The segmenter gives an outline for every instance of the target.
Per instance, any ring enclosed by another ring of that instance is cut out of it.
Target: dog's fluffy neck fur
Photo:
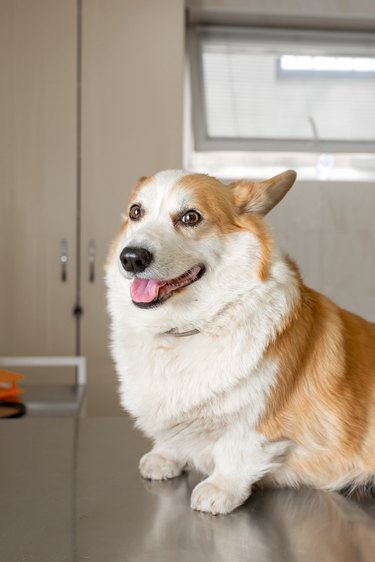
[[[299,282],[295,270],[290,267],[290,263],[275,245],[270,259],[268,277],[266,281],[253,280],[252,286],[248,286],[246,291],[237,293],[235,298],[228,298],[226,302],[212,302],[205,314],[188,322],[183,322],[179,325],[174,326],[174,330],[182,333],[192,330],[197,330],[201,333],[217,338],[226,333],[229,325],[233,328],[245,323],[251,331],[257,332],[258,336],[263,333],[266,343],[264,349],[269,345],[279,328],[287,322],[291,312],[300,300],[301,296]],[[221,296],[217,296],[217,300],[220,301]],[[166,331],[161,334],[169,335]],[[248,346],[251,348],[251,341]]]

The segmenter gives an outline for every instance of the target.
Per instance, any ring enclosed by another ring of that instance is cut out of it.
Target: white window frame
[[[262,40],[270,44],[293,39],[296,43],[308,40],[323,42],[333,47],[339,43],[341,53],[351,56],[366,56],[375,57],[375,33],[298,30],[287,29],[211,26],[200,26],[192,26],[188,32],[188,43],[191,97],[191,114],[194,151],[198,152],[213,151],[259,152],[266,153],[276,152],[281,153],[326,153],[331,154],[350,153],[375,154],[375,142],[369,141],[337,141],[313,139],[309,140],[301,139],[289,140],[271,139],[209,138],[206,126],[207,121],[205,111],[203,73],[201,51],[202,38],[215,40],[221,37],[235,36],[237,38],[253,39],[258,43]],[[348,52],[343,52],[342,47],[344,42]]]

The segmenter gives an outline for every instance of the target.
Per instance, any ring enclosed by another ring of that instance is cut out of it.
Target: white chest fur
[[[274,381],[276,364],[262,358],[264,348],[267,343],[266,334],[259,331],[259,326],[244,326],[217,335],[201,333],[185,338],[177,338],[169,335],[147,336],[142,339],[126,330],[114,342],[114,354],[117,361],[120,381],[120,393],[122,404],[138,420],[138,424],[150,437],[180,423],[199,422],[213,426],[223,425],[234,416],[242,415],[254,426],[262,412],[267,395]]]

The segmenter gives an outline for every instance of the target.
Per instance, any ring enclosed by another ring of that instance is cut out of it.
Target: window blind
[[[375,144],[375,38],[373,34],[254,29],[200,27],[193,30],[192,65],[193,93],[193,124],[196,150],[255,150],[327,152],[374,152]]]

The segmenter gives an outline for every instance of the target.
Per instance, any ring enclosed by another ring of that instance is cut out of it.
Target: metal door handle
[[[60,243],[60,254],[61,276],[61,282],[65,283],[67,280],[67,274],[68,252],[68,244],[66,239],[62,239]]]
[[[89,275],[89,282],[94,284],[95,280],[95,267],[96,251],[96,247],[95,242],[92,238],[88,244],[88,253]]]

